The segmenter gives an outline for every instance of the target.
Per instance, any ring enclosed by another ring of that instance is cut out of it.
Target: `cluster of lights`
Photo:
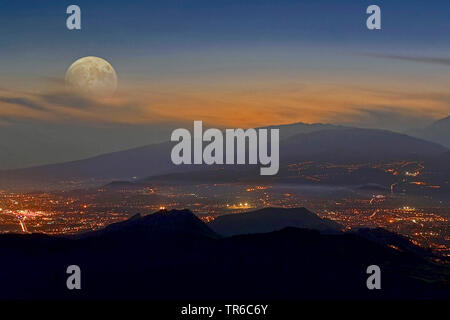
[[[246,202],[244,203],[235,204],[231,205],[227,204],[226,206],[227,208],[232,210],[239,209],[248,209],[253,207],[248,203]]]

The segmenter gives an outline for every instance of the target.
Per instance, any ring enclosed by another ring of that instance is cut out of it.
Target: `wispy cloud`
[[[0,91],[0,116],[5,116],[3,123],[15,118],[58,123],[74,123],[98,126],[113,124],[143,125],[167,122],[182,122],[200,119],[218,127],[253,127],[302,121],[308,123],[321,122],[340,123],[400,130],[419,125],[432,120],[447,116],[450,104],[449,95],[443,88],[422,89],[410,86],[407,82],[398,86],[385,85],[378,87],[330,83],[306,84],[301,82],[282,83],[266,88],[259,85],[244,87],[224,84],[198,88],[194,86],[140,86],[124,87],[112,97],[100,98],[78,95],[65,89],[57,78],[43,90],[36,92]]]
[[[408,61],[416,62],[421,63],[437,64],[440,65],[450,66],[450,58],[440,57],[436,57],[414,56],[402,55],[382,54],[370,54],[367,56],[373,56],[371,57],[390,59]]]
[[[37,93],[14,91],[6,91],[0,92],[0,116],[6,117],[10,120],[16,118],[18,119],[27,118],[46,121],[65,122],[73,122],[99,124],[112,123],[122,123],[137,124],[145,122],[152,122],[153,115],[151,110],[142,98],[137,98],[131,94],[120,94],[113,97],[94,97],[82,95],[58,87]],[[9,122],[5,117],[1,123]]]
[[[40,104],[30,100],[26,98],[18,97],[0,97],[0,102],[4,102],[4,103],[16,105],[34,110],[41,111],[46,111],[46,107]]]
[[[67,92],[59,91],[61,92],[53,92],[41,94],[39,96],[42,100],[49,104],[57,106],[62,106],[75,109],[91,109],[101,107],[103,107],[103,104],[93,99],[83,96]]]

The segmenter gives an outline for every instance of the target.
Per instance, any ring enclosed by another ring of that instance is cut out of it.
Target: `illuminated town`
[[[322,217],[338,222],[347,230],[363,227],[381,227],[409,237],[413,243],[428,248],[443,256],[450,256],[449,217],[448,204],[441,201],[406,195],[402,193],[394,193],[390,190],[375,192],[371,190],[315,185],[264,184],[258,185],[252,184],[223,183],[219,184],[197,184],[187,185],[169,184],[131,188],[119,186],[80,190],[39,193],[0,193],[0,230],[5,233],[24,233],[73,234],[98,229],[112,223],[124,220],[137,213],[149,214],[162,209],[175,209],[188,208],[198,215],[203,221],[208,222],[220,215],[233,213],[237,214],[265,207],[305,207]],[[416,171],[407,171],[406,175],[416,178]],[[386,170],[392,174],[399,174],[396,170]]]
[[[393,163],[361,164],[339,164],[306,162],[292,163],[282,168],[279,179],[262,182],[219,182],[215,183],[195,182],[195,176],[188,182],[171,181],[167,178],[146,180],[142,183],[116,182],[105,184],[101,187],[86,187],[73,190],[64,190],[48,192],[14,192],[0,191],[0,232],[11,233],[73,234],[95,230],[116,222],[122,221],[138,213],[146,215],[163,209],[189,209],[205,222],[210,222],[220,215],[240,213],[266,207],[304,207],[322,217],[338,222],[347,230],[364,227],[380,227],[407,236],[413,243],[432,250],[442,256],[450,256],[450,238],[449,234],[450,202],[447,195],[448,181],[440,179],[440,175],[428,171],[421,162],[398,161]]]

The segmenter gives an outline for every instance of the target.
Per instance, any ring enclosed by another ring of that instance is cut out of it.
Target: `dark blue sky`
[[[147,50],[157,51],[169,48],[192,49],[215,46],[246,46],[266,44],[290,45],[295,44],[309,44],[359,48],[376,48],[393,51],[413,47],[448,49],[450,29],[450,1],[439,1],[391,0],[387,1],[285,0],[163,0],[146,1],[80,0],[73,2],[59,1],[22,1],[2,0],[0,6],[0,37],[2,44],[1,56],[8,57],[20,56],[20,51],[33,50],[40,55],[54,58],[71,54],[83,55],[89,52],[100,52],[112,56],[145,54]],[[65,8],[71,4],[78,4],[82,10],[82,32],[70,32],[65,29]],[[382,32],[369,32],[365,27],[365,10],[369,4],[378,4],[382,9]]]

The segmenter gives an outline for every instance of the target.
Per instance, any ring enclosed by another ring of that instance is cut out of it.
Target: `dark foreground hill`
[[[71,298],[98,299],[103,298],[182,299],[192,301],[198,299],[266,299],[283,300],[320,298],[355,299],[387,298],[392,299],[419,298],[449,298],[448,269],[408,252],[400,252],[355,234],[324,235],[312,230],[291,228],[269,233],[220,238],[188,210],[157,213],[143,217],[137,216],[125,222],[113,225],[101,231],[74,238],[60,238],[41,235],[0,235],[0,298],[46,298],[67,299]],[[78,291],[66,290],[66,267],[73,264],[81,266],[82,289]],[[380,265],[382,272],[382,290],[371,291],[366,288],[367,267],[373,264]]]

